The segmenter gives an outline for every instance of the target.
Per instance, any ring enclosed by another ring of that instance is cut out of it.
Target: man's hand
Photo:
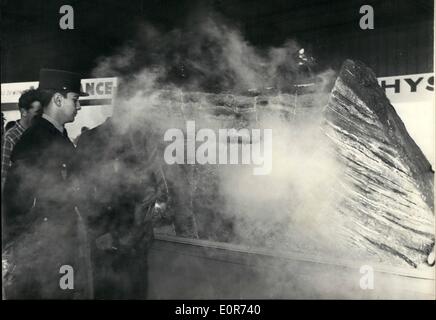
[[[115,243],[114,239],[110,233],[107,233],[97,238],[95,242],[96,243],[96,247],[101,250],[117,250],[117,247],[115,247]]]

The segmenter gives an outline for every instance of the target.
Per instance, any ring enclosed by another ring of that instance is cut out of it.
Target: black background
[[[249,42],[258,47],[279,46],[288,38],[295,39],[315,56],[321,66],[337,69],[346,58],[359,59],[369,65],[380,76],[433,72],[433,18],[434,12],[432,0],[386,0],[380,1],[338,0],[334,1],[316,0],[275,0],[259,1],[237,0],[131,0],[127,1],[113,0],[1,0],[1,82],[36,81],[40,67],[58,68],[80,72],[87,78],[96,65],[99,57],[111,55],[127,41],[134,39],[140,23],[147,22],[164,31],[170,31],[176,28],[183,28],[193,12],[211,13],[216,12],[241,31]],[[375,30],[363,30],[359,29],[360,5],[371,4],[375,12]],[[75,30],[61,30],[59,26],[59,9],[64,3],[74,7]]]

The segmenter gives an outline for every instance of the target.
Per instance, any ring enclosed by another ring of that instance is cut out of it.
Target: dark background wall
[[[95,66],[98,57],[109,55],[125,42],[134,39],[139,22],[148,22],[164,30],[182,27],[190,13],[195,10],[213,11],[217,12],[239,28],[249,42],[260,47],[280,45],[288,38],[296,39],[315,56],[322,67],[329,66],[337,69],[345,58],[359,59],[367,64],[380,76],[433,72],[433,28],[434,12],[432,0],[338,0],[334,1],[316,0],[277,0],[259,1],[237,0],[133,0],[126,1],[112,0],[72,0],[68,1],[50,0],[1,0],[1,82],[9,82],[37,80],[40,67],[52,67],[78,71],[86,77]],[[64,4],[72,5],[75,13],[75,30],[61,30],[59,26],[59,8]],[[371,4],[375,12],[375,30],[363,30],[359,29],[360,5]]]

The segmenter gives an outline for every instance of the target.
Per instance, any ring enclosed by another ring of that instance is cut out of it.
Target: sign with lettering
[[[391,103],[415,102],[422,101],[434,101],[434,73],[424,73],[422,74],[416,74],[408,75],[377,78],[380,85],[384,90]]]
[[[104,78],[82,79],[81,83],[82,91],[87,92],[89,96],[80,98],[82,105],[104,105],[112,103],[113,93],[114,95],[117,85],[117,78],[113,77],[114,78]],[[1,101],[2,105],[7,104],[14,104],[18,103],[18,100],[23,91],[32,88],[37,88],[39,82],[36,81],[32,82],[27,82],[5,83],[1,84]]]
[[[114,93],[117,85],[117,78],[97,78],[95,79],[83,79],[81,82],[82,91],[84,91],[90,95],[86,97],[81,97],[81,100],[104,99],[112,99]]]

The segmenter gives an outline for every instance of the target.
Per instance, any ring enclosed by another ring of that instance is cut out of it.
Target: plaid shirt
[[[13,127],[5,133],[2,142],[1,165],[1,181],[2,193],[3,191],[4,183],[5,183],[8,170],[13,165],[10,159],[13,148],[21,137],[25,130],[25,128],[17,121],[14,127]]]

